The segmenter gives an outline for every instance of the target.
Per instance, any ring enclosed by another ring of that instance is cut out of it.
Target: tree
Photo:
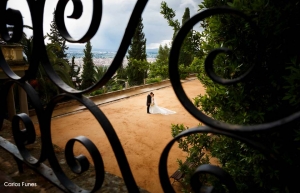
[[[200,95],[194,99],[195,105],[202,111],[211,117],[220,121],[233,124],[248,125],[259,124],[277,120],[300,110],[299,99],[300,61],[299,36],[300,30],[299,25],[300,11],[300,0],[293,0],[288,2],[277,0],[272,1],[262,0],[233,1],[205,0],[199,5],[200,9],[229,5],[242,11],[251,17],[253,21],[259,28],[262,38],[258,39],[253,30],[245,20],[233,15],[219,15],[207,18],[202,24],[204,30],[203,34],[206,40],[201,47],[203,53],[207,53],[215,48],[226,47],[234,51],[235,55],[218,55],[214,62],[214,68],[217,75],[228,79],[232,79],[240,76],[251,66],[256,63],[257,66],[249,78],[237,84],[226,86],[213,83],[205,73],[203,65],[204,57],[194,61],[195,69],[199,70],[198,78],[206,88],[206,95]],[[241,142],[224,136],[213,135],[205,146],[212,156],[218,158],[221,167],[232,176],[237,185],[237,192],[245,193],[252,192],[298,192],[297,182],[287,171],[300,172],[300,136],[299,121],[294,121],[280,130],[272,131],[251,136],[254,140],[262,142],[271,148],[273,154],[283,160],[281,164],[285,168],[273,167],[276,163],[267,159],[264,155]],[[180,142],[180,147],[185,144],[189,147],[203,146],[206,136],[200,135],[193,141]],[[208,179],[203,183],[212,184],[221,190],[222,188],[218,181]],[[257,54],[256,49],[260,43],[265,46],[262,52]],[[184,130],[181,126],[173,126],[173,133]],[[261,62],[257,65],[257,59],[261,53]],[[188,158],[194,161],[193,156]],[[197,63],[201,65],[196,67]]]
[[[144,83],[143,82],[143,78],[144,80],[147,76],[148,65],[145,63],[147,63],[146,46],[146,40],[145,36],[143,32],[143,27],[142,18],[140,18],[139,23],[137,27],[130,46],[128,51],[128,55],[127,57],[128,61],[128,65],[126,68],[126,72],[128,76],[128,80],[130,85],[135,85]]]
[[[168,66],[169,62],[169,55],[170,49],[166,44],[163,46],[160,45],[158,50],[158,54],[156,58],[156,61],[151,64],[150,66],[150,70],[149,77],[154,78],[158,76],[159,76],[163,79],[169,78]]]
[[[95,73],[93,60],[93,56],[92,51],[91,53],[92,47],[90,41],[88,41],[85,46],[84,52],[83,63],[84,63],[83,70],[81,78],[82,80],[81,89],[83,89],[87,88],[91,86],[95,83],[94,76]]]
[[[149,69],[149,63],[145,60],[139,60],[135,59],[131,58],[133,59],[129,59],[128,65],[126,68],[126,73],[128,77],[128,81],[130,86],[134,86],[143,84],[143,81],[146,77],[147,70]]]
[[[80,67],[75,64],[75,56],[73,56],[71,62],[70,72],[69,74],[71,78],[73,83],[74,83],[74,86],[76,89],[79,85],[81,81],[81,80],[78,76],[80,71]]]
[[[108,70],[108,66],[100,65],[102,66],[97,66],[93,67],[95,68],[94,78],[94,82],[96,82],[100,80],[104,75],[107,71]]]
[[[167,21],[169,25],[170,26],[172,27],[174,32],[173,35],[172,39],[174,39],[176,35],[180,28],[180,22],[176,19],[175,21],[174,19],[176,15],[174,10],[168,7],[167,3],[164,1],[162,1],[161,4],[161,10],[160,12],[164,17]]]
[[[101,94],[108,92],[120,90],[123,88],[122,84],[124,84],[124,81],[120,81],[118,80],[118,76],[116,75],[117,76],[113,76],[102,88],[98,89],[97,90],[90,93],[91,96],[93,96]],[[99,81],[104,75],[107,71],[108,70],[108,66],[100,65],[102,66],[95,66],[95,70],[94,79],[95,82]]]
[[[182,64],[186,67],[190,65],[193,59],[193,54],[194,56],[192,45],[192,39],[193,31],[191,28],[191,30],[188,34],[183,43],[181,47],[181,49],[179,57],[179,65]],[[186,8],[184,14],[182,18],[182,25],[184,25],[184,23],[190,19],[190,12],[189,8]]]
[[[47,36],[51,43],[53,44],[57,44],[60,46],[56,48],[52,51],[58,56],[56,57],[64,59],[68,62],[66,51],[69,48],[66,46],[66,42],[65,40],[60,34],[57,28],[57,26],[55,20],[55,10],[53,13],[53,19],[50,25],[50,33],[47,33]]]
[[[71,71],[69,63],[67,62],[63,59],[57,57],[56,53],[54,53],[54,49],[55,50],[60,46],[57,44],[48,44],[46,45],[47,53],[48,57],[53,69],[56,73],[64,82],[70,86],[74,86],[70,76],[69,75],[70,71]],[[40,64],[39,69],[37,76],[38,84],[39,84],[38,91],[40,95],[43,100],[43,102],[47,103],[49,102],[51,98],[60,93],[60,92],[57,86],[53,84],[51,80],[49,78],[44,70],[44,69]]]
[[[53,97],[59,93],[59,89],[55,86],[49,78],[41,65],[39,65],[37,74],[35,79],[33,79],[29,80],[29,82],[37,91],[44,104],[48,103],[51,99]],[[60,58],[59,59],[54,51],[60,49],[60,45],[57,43],[50,43],[46,45],[46,49],[48,57],[53,69],[62,80],[70,86],[74,86],[69,75],[70,71],[70,66],[68,62],[64,59]],[[19,43],[23,46],[23,51],[25,55],[24,60],[30,64],[32,53],[33,42],[33,38],[32,36],[28,38],[24,32],[22,38]],[[29,26],[23,26],[31,29],[33,29]]]
[[[121,79],[125,81],[126,79],[127,81],[127,77],[126,68],[125,69],[123,64],[122,63],[121,67],[118,68],[117,73],[117,79]]]
[[[23,52],[25,56],[24,59],[26,62],[30,63],[31,59],[32,47],[33,46],[32,43],[33,38],[32,36],[28,38],[27,37],[25,33],[25,36],[21,39],[20,43],[23,47]]]
[[[185,38],[185,39],[181,47],[178,64],[182,64],[186,67],[190,65],[194,57],[196,48],[193,47],[196,46],[200,46],[193,43],[197,40],[195,38],[199,36],[197,36],[193,37],[193,34],[197,35],[196,31],[195,34],[192,29],[191,30]],[[159,13],[163,14],[164,18],[167,19],[169,26],[171,26],[174,31],[172,40],[173,39],[174,39],[176,35],[180,28],[180,26],[182,27],[184,23],[190,19],[190,11],[188,7],[186,8],[183,16],[181,26],[179,20],[174,20],[174,19],[176,15],[174,10],[168,7],[167,3],[163,1],[161,4],[161,12]]]

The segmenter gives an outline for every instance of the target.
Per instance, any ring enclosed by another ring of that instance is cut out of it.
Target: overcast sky
[[[92,40],[92,44],[93,48],[113,50],[117,50],[122,38],[134,6],[137,0],[103,0],[103,11],[102,20],[98,31]],[[158,48],[160,44],[168,43],[171,40],[173,33],[172,29],[160,13],[160,5],[163,0],[149,0],[147,5],[142,15],[143,19],[144,29],[145,36],[147,40],[147,49],[151,49]],[[83,13],[80,19],[76,20],[66,18],[66,16],[71,15],[73,9],[73,5],[71,1],[69,1],[65,15],[66,24],[70,34],[78,40],[87,30],[91,20],[92,0],[83,0]],[[191,17],[192,16],[197,13],[198,8],[198,4],[200,4],[201,0],[165,0],[172,9],[176,11],[176,17],[181,23],[182,16],[186,7],[190,8]],[[29,9],[26,0],[8,0],[8,7],[15,9],[20,10],[24,19],[24,24],[32,26]],[[50,29],[50,23],[53,18],[53,12],[57,4],[58,0],[47,0],[44,15],[44,33],[46,34]],[[78,46],[77,44],[68,45],[71,47]]]

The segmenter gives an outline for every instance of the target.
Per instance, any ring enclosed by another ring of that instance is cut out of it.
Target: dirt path
[[[183,124],[190,127],[197,126],[199,122],[186,111],[177,99],[172,87],[162,89],[153,91],[158,105],[177,112],[176,114],[167,116],[161,115],[152,115],[146,113],[146,94],[133,97],[116,102],[108,105],[100,106],[100,108],[108,118],[112,124],[122,144],[131,168],[133,174],[138,185],[143,188],[151,192],[156,193],[162,192],[159,180],[158,171],[158,164],[161,153],[168,142],[172,139],[171,132],[171,124]],[[89,111],[84,111],[79,113],[59,118],[53,119],[51,124],[52,130],[52,135],[53,143],[63,148],[68,140],[79,135],[84,135],[93,141],[98,148],[104,160],[105,170],[110,173],[121,176],[119,168],[113,152],[107,138],[98,122],[94,118]],[[184,159],[184,153],[175,144],[169,155],[168,168],[170,175],[179,167],[175,159]],[[183,84],[185,90],[190,99],[206,92],[198,80],[194,80]],[[75,145],[75,153],[88,155],[80,145]]]

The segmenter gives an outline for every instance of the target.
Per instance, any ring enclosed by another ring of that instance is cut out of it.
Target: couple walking
[[[154,98],[154,94],[151,92],[152,93],[148,94],[147,99],[146,106],[147,104],[147,113],[150,114],[161,114],[165,115],[174,114],[177,112],[173,111],[172,111],[162,107],[157,106]]]

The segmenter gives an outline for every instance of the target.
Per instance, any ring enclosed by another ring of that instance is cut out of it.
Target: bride
[[[172,111],[162,107],[157,106],[154,98],[154,94],[152,94],[151,103],[151,105],[149,111],[152,114],[161,114],[165,115],[174,114],[177,112],[173,111]]]

